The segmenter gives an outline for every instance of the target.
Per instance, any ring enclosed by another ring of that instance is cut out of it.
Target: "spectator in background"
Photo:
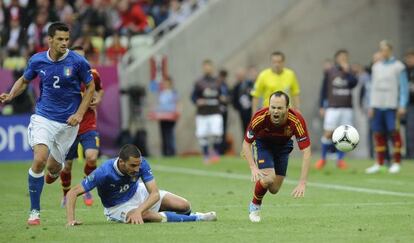
[[[72,6],[65,0],[55,0],[54,5],[54,11],[59,17],[59,19],[60,21],[69,25],[72,26],[74,19],[74,15],[73,17],[74,12]]]
[[[106,63],[109,65],[115,65],[120,61],[122,57],[127,51],[127,47],[124,47],[121,42],[119,34],[116,31],[112,36],[112,43],[106,50]]]
[[[161,137],[162,145],[162,152],[163,156],[173,156],[176,154],[175,135],[174,128],[177,121],[179,117],[179,99],[177,91],[173,88],[173,80],[168,76],[163,79],[160,85],[160,90],[158,96],[158,105],[152,117],[153,119],[157,119],[159,121]]]
[[[193,89],[191,98],[197,108],[196,123],[196,136],[202,149],[205,164],[216,163],[220,160],[219,154],[223,132],[223,119],[220,110],[220,103],[221,89],[219,84],[214,76],[214,67],[212,61],[207,59],[203,61],[203,76],[198,80],[196,82]],[[212,139],[213,141],[213,148],[210,153],[210,145]]]
[[[5,29],[4,34],[1,39],[2,44],[2,48],[5,48],[5,55],[9,57],[14,56],[22,56],[26,55],[27,43],[26,34],[24,28],[21,27],[19,18],[15,15],[14,16],[10,21],[10,25],[9,28]]]
[[[119,27],[120,33],[123,35],[132,35],[146,33],[150,31],[148,24],[147,17],[142,9],[139,4],[135,3],[131,3],[127,0],[120,0],[118,3],[118,9],[121,19],[121,23]]]
[[[48,22],[48,12],[44,10],[43,11],[39,11],[36,16],[34,22],[29,25],[27,33],[28,34],[29,54],[31,55],[36,53],[39,52],[47,50],[49,48],[48,45],[47,41],[48,35],[47,31],[50,24],[50,22]]]
[[[409,85],[409,103],[407,108],[406,125],[406,156],[409,160],[414,158],[414,49],[410,49],[406,51],[405,56],[405,61],[406,69],[408,77]]]
[[[247,79],[246,74],[246,70],[243,68],[239,68],[236,72],[236,84],[233,89],[232,94],[232,101],[234,107],[238,112],[240,116],[241,122],[242,134],[244,134],[249,123],[251,119],[252,111],[252,101],[251,103],[252,98],[250,93],[253,88],[254,84],[254,80]]]
[[[409,95],[407,74],[403,63],[396,59],[393,55],[393,46],[387,41],[381,41],[379,45],[379,49],[384,59],[374,64],[372,68],[372,83],[370,97],[370,107],[369,116],[372,117],[375,143],[375,148],[377,157],[374,165],[366,169],[366,173],[371,174],[384,170],[385,149],[387,142],[387,133],[392,140],[394,160],[388,171],[391,173],[398,173],[400,169],[402,143],[399,128],[399,119],[405,115],[408,102],[408,95]]]
[[[99,36],[103,38],[109,34],[111,28],[110,19],[108,12],[106,10],[106,4],[104,0],[93,0],[92,4],[90,8],[88,16],[86,20],[86,22],[92,35],[97,36]]]
[[[59,17],[57,16],[57,12],[52,8],[50,0],[35,0],[37,1],[33,1],[29,2],[28,8],[28,12],[27,14],[29,18],[29,20],[33,20],[38,16],[40,12],[43,13],[47,12],[48,17],[47,17],[46,21],[49,22],[54,22],[59,20]],[[31,23],[27,23],[28,26]]]
[[[170,29],[174,28],[185,21],[191,13],[191,9],[189,8],[188,4],[182,4],[180,1],[176,0],[171,0],[170,3],[168,18],[168,25]]]
[[[20,24],[22,27],[26,27],[30,22],[33,18],[27,18],[27,13],[24,7],[20,5],[19,0],[11,0],[9,5],[6,9],[5,14],[5,26],[8,27],[9,27],[11,18],[12,19],[18,19],[20,20]]]
[[[228,110],[228,105],[231,99],[230,94],[230,90],[227,81],[228,74],[227,70],[223,69],[222,68],[219,72],[218,76],[217,81],[220,87],[220,110],[223,120],[223,129],[222,142],[221,147],[219,151],[220,155],[222,155],[226,153],[228,147],[226,138],[227,132]]]
[[[352,92],[358,81],[356,77],[353,73],[349,64],[349,55],[347,50],[341,49],[336,52],[334,56],[335,60],[335,65],[325,72],[320,93],[320,114],[324,119],[323,129],[324,133],[321,139],[321,159],[317,161],[315,165],[316,169],[321,169],[325,166],[327,153],[333,148],[332,135],[335,128],[343,124],[353,124],[353,115]],[[340,169],[346,169],[347,165],[344,160],[345,153],[341,151],[337,150],[337,161],[336,166]]]
[[[270,59],[271,63],[271,67],[264,70],[260,73],[256,81],[253,89],[251,93],[253,97],[252,102],[252,115],[256,112],[258,108],[259,99],[262,99],[262,107],[267,107],[269,104],[269,99],[271,94],[276,91],[283,91],[287,93],[290,97],[293,102],[293,108],[298,109],[300,104],[299,94],[300,92],[300,87],[296,75],[292,70],[285,67],[285,56],[281,51],[276,51],[271,54]]]

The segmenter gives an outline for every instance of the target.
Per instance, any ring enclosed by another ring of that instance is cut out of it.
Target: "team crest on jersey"
[[[70,67],[64,67],[64,76],[66,77],[70,77],[72,74],[72,69],[74,68]]]

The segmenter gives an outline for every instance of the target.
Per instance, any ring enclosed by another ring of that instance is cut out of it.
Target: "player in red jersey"
[[[71,186],[71,172],[73,159],[78,158],[77,154],[78,144],[81,143],[84,150],[86,162],[84,168],[85,177],[86,176],[96,169],[99,152],[99,135],[97,131],[96,107],[101,102],[104,92],[99,74],[96,69],[91,69],[95,86],[95,93],[91,103],[88,109],[85,113],[81,122],[76,140],[71,147],[66,157],[65,166],[60,175],[63,192],[63,198],[61,204],[63,208],[66,203],[66,195]],[[93,203],[93,199],[91,193],[89,192],[83,195],[84,202],[87,206],[91,206]],[[76,46],[71,49],[83,56],[85,55],[83,48],[79,46]],[[83,92],[84,87],[81,88]]]
[[[299,147],[303,152],[303,157],[302,170],[299,183],[292,193],[295,198],[304,196],[310,163],[311,155],[310,139],[308,133],[305,121],[301,114],[296,110],[289,108],[289,98],[287,94],[281,91],[276,91],[270,97],[269,107],[262,109],[255,113],[248,127],[244,138],[242,151],[249,164],[252,175],[252,181],[255,182],[254,195],[249,207],[249,217],[252,222],[260,222],[260,211],[263,198],[267,191],[273,194],[277,193],[281,187],[285,177],[288,164],[289,155],[293,148],[293,142],[290,137],[295,136]],[[254,149],[255,155],[252,154]]]

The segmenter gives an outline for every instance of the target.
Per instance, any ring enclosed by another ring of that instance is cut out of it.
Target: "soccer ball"
[[[332,136],[332,140],[334,144],[337,149],[343,152],[348,152],[354,150],[357,145],[359,141],[359,136],[358,132],[353,126],[349,125],[341,125],[335,129]]]

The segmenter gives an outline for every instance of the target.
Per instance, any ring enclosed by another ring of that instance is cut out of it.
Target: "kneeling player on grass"
[[[67,216],[67,225],[72,226],[82,224],[75,219],[75,208],[76,200],[78,196],[97,187],[98,194],[104,207],[104,213],[108,220],[134,224],[141,224],[145,222],[176,222],[199,221],[216,221],[216,212],[200,213],[196,213],[192,214],[189,202],[183,198],[166,191],[159,191],[148,162],[142,157],[140,151],[136,146],[128,144],[122,147],[118,158],[106,161],[79,184],[72,188],[67,194],[67,202],[66,206]],[[140,178],[143,183],[138,182]]]
[[[295,197],[304,197],[305,190],[311,155],[310,141],[305,122],[301,114],[297,111],[289,108],[289,98],[287,94],[281,91],[277,91],[270,96],[270,100],[269,107],[262,109],[255,113],[247,129],[243,143],[243,153],[249,163],[252,175],[252,179],[255,183],[254,196],[249,208],[249,217],[252,222],[260,222],[260,212],[263,197],[267,191],[273,194],[277,193],[281,187],[286,174],[288,163],[289,155],[293,148],[293,142],[290,137],[295,136],[299,147],[303,152],[303,159],[301,177],[298,185],[291,194]],[[257,156],[256,163],[253,156],[252,147],[253,142]]]

